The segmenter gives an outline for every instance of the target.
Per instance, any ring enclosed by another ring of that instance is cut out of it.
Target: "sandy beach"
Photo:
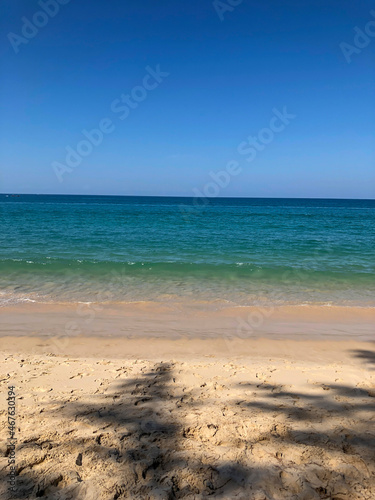
[[[17,498],[78,499],[176,499],[232,498],[261,500],[296,499],[371,499],[375,497],[375,345],[354,335],[339,339],[303,336],[299,338],[220,338],[213,335],[200,338],[177,335],[173,338],[75,335],[69,338],[37,335],[18,336],[13,334],[1,338],[1,433],[0,450],[1,498],[11,498],[7,488],[9,448],[7,441],[7,386],[14,386],[16,394],[16,437]],[[370,325],[371,313],[367,311],[357,325]],[[9,321],[12,311],[5,308],[2,316]]]
[[[374,92],[375,2],[266,2],[237,0],[120,2],[55,0],[3,1],[0,168],[0,500],[375,500],[375,97]]]

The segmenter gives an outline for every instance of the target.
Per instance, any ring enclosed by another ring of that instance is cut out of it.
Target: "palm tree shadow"
[[[97,401],[93,404],[78,401],[68,404],[64,410],[64,416],[74,420],[78,438],[72,438],[68,446],[72,451],[82,478],[89,477],[93,468],[108,477],[106,488],[114,498],[167,499],[193,498],[197,495],[209,496],[213,495],[217,498],[230,498],[233,491],[238,490],[248,474],[247,470],[238,464],[223,460],[218,467],[209,460],[202,461],[200,456],[192,453],[186,445],[187,440],[184,436],[184,424],[173,417],[174,409],[189,409],[191,405],[187,397],[180,389],[176,389],[173,374],[173,363],[159,363],[136,378],[126,379],[111,385],[108,391],[96,395]],[[82,485],[74,485],[76,495],[68,498],[85,498]],[[72,494],[72,485],[63,491],[65,495]],[[48,498],[48,487],[43,494]]]
[[[351,351],[354,356],[359,359],[362,360],[375,367],[375,351],[373,351],[362,349],[359,349]]]
[[[250,410],[253,416],[261,415],[263,419],[267,417],[275,418],[275,425],[268,431],[258,434],[250,444],[255,452],[261,442],[268,443],[269,449],[278,454],[285,470],[292,465],[282,459],[283,454],[289,456],[292,449],[294,458],[301,461],[296,477],[299,483],[310,489],[311,498],[358,498],[358,484],[362,484],[361,489],[368,495],[370,491],[375,495],[375,432],[368,424],[375,412],[374,391],[370,389],[355,388],[338,384],[320,386],[324,393],[319,394],[305,393],[301,391],[286,390],[281,386],[266,383],[254,384],[241,384],[242,389],[253,392],[250,400],[241,400],[236,403],[245,411]],[[303,456],[309,456],[310,464],[303,464]],[[312,482],[311,465],[316,468]],[[335,466],[328,465],[335,462]]]
[[[323,394],[290,390],[277,385],[240,383],[245,399],[225,401],[237,411],[233,414],[250,432],[235,443],[232,435],[229,439],[229,449],[223,444],[225,433],[238,432],[235,424],[225,417],[220,423],[207,425],[205,431],[210,433],[206,441],[200,440],[203,429],[196,428],[185,419],[196,412],[203,416],[201,422],[206,422],[204,399],[195,398],[183,387],[175,383],[175,368],[173,363],[158,363],[150,367],[143,365],[136,377],[130,378],[121,373],[110,383],[99,388],[93,399],[64,402],[58,410],[49,410],[49,416],[69,423],[63,439],[58,433],[51,441],[51,459],[47,468],[25,469],[19,477],[29,480],[29,495],[15,498],[80,499],[157,499],[161,500],[207,498],[286,498],[291,499],[358,498],[359,485],[368,494],[375,491],[375,436],[363,417],[375,409],[374,403],[367,390],[338,385],[325,387]],[[352,424],[349,429],[331,424],[339,414]],[[56,465],[63,456],[57,479],[51,472],[51,462]],[[209,454],[213,447],[221,451],[222,458]],[[331,457],[340,457],[334,466]]]

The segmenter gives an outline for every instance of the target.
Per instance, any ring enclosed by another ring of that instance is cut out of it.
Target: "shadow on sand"
[[[370,390],[339,385],[322,386],[305,393],[286,390],[280,385],[241,383],[228,388],[242,398],[218,400],[220,419],[207,425],[205,399],[193,397],[192,393],[175,380],[179,378],[173,363],[160,363],[145,367],[142,373],[132,378],[122,374],[96,395],[95,403],[81,401],[63,402],[57,412],[53,412],[47,417],[71,421],[71,428],[56,429],[56,434],[45,442],[34,441],[23,444],[42,450],[40,461],[19,471],[17,498],[89,499],[176,499],[233,498],[261,500],[296,499],[344,499],[375,498],[375,462],[374,395]],[[239,433],[239,428],[246,428],[246,433]],[[374,352],[367,357],[374,361]]]
[[[356,350],[352,351],[352,353],[355,357],[364,361],[365,363],[373,366],[373,370],[375,367],[375,352],[373,351],[368,350],[364,350],[360,349],[362,350]]]

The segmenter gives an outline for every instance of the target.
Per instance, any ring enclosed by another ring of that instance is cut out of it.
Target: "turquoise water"
[[[312,303],[374,306],[375,299],[375,200],[211,199],[206,206],[201,200],[185,198],[27,195],[15,197],[0,194],[1,245],[0,250],[0,300],[2,304],[31,300],[40,301],[128,301],[150,300],[170,302],[188,299],[206,304],[250,305],[255,304],[307,304]]]

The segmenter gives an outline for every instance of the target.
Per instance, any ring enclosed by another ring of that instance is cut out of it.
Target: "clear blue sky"
[[[222,196],[375,198],[375,36],[371,37],[367,46],[353,53],[349,65],[340,47],[342,41],[353,45],[355,25],[362,29],[373,19],[369,11],[375,8],[375,2],[346,0],[286,0],[282,2],[262,0],[244,0],[224,13],[221,21],[212,0],[171,1],[73,0],[59,7],[59,12],[40,28],[34,37],[16,43],[17,55],[8,37],[10,32],[22,37],[23,16],[30,20],[42,8],[35,0],[2,0],[1,57],[0,192],[82,194],[192,195],[194,188],[202,189],[210,180],[209,172],[223,170],[229,161],[237,161],[242,169],[218,195]],[[74,148],[83,139],[82,130],[96,128],[105,117],[111,120],[114,130],[104,136],[101,143],[59,182],[51,165],[55,161],[65,164],[66,146]],[[281,109],[297,116],[263,148],[251,163],[237,151],[239,144],[269,126],[274,108]],[[121,120],[122,113],[111,110],[112,102],[142,83],[148,66],[157,69],[170,74]],[[36,20],[42,24],[46,19],[41,15]]]

